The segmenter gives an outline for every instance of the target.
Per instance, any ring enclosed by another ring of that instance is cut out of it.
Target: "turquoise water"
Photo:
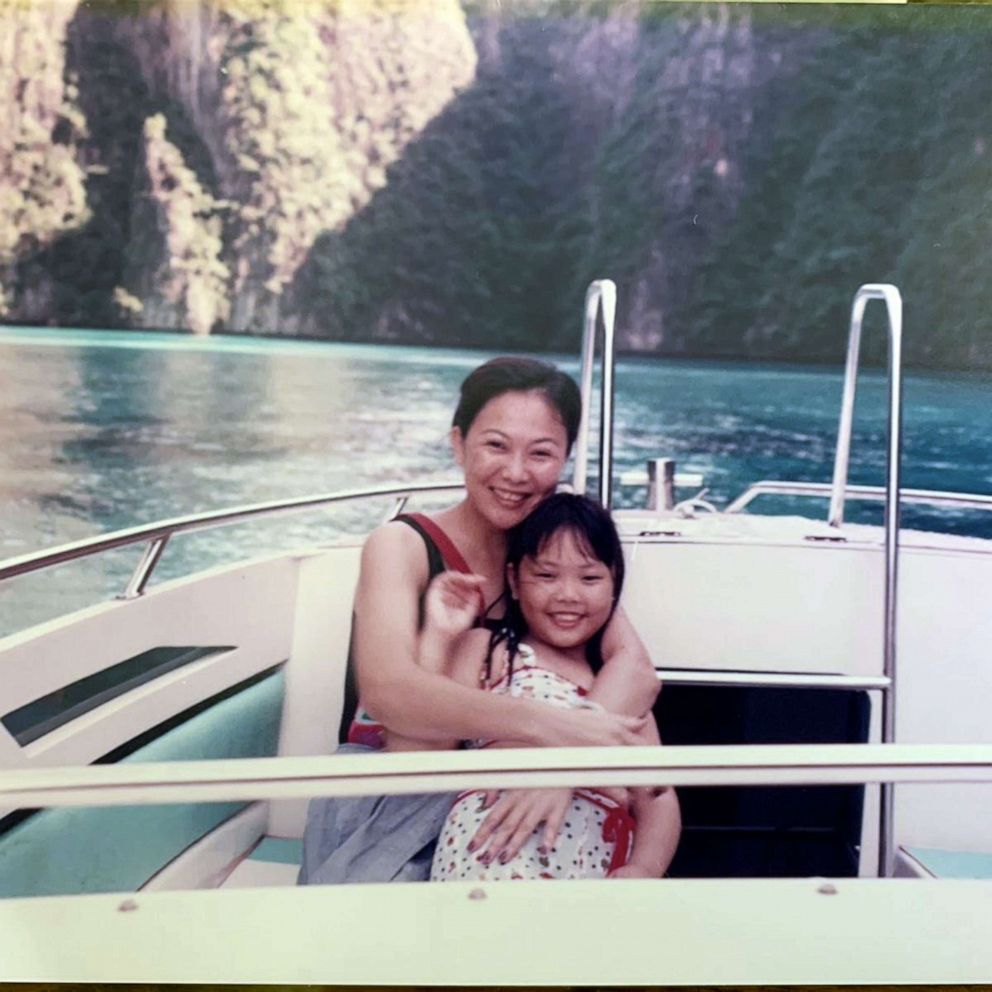
[[[199,339],[169,334],[15,329],[0,330],[0,559],[153,520],[239,504],[400,481],[456,477],[446,440],[458,384],[469,370],[490,355],[478,352],[227,337]],[[709,499],[721,506],[759,479],[830,481],[842,381],[839,356],[837,369],[626,358],[617,368],[616,448],[618,469],[641,468],[649,456],[675,456],[679,469],[703,473]],[[903,482],[908,487],[992,493],[992,380],[970,375],[909,373],[905,378]],[[365,529],[388,507],[348,508],[192,535],[171,544],[155,576],[163,579],[200,565]],[[137,553],[116,551],[98,563],[79,563],[0,586],[0,633],[116,593],[126,580]],[[869,371],[860,380],[850,474],[851,482],[883,482],[887,399],[884,374]],[[972,514],[921,518],[907,510],[906,523],[992,536],[992,522]],[[754,504],[762,512],[796,511],[797,505],[769,499]],[[879,508],[852,508],[849,517],[871,519]],[[635,504],[644,492],[623,489],[619,501]],[[826,504],[804,503],[807,513],[824,516]],[[576,359],[557,356],[564,368],[577,373]]]

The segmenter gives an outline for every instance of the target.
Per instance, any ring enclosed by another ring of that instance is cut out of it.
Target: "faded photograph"
[[[0,981],[602,986],[992,981],[986,922],[992,909],[992,667],[992,289],[992,10],[979,5],[662,2],[639,0],[0,0]]]

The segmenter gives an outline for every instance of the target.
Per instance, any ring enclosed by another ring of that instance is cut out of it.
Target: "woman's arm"
[[[416,533],[401,524],[387,524],[375,530],[364,546],[354,610],[353,653],[362,703],[371,714],[388,728],[401,735],[431,741],[484,737],[517,741],[538,746],[590,746],[634,743],[644,720],[614,714],[550,709],[537,701],[478,692],[417,664],[418,636],[418,597],[428,578],[423,547]]]
[[[630,859],[626,865],[610,873],[609,878],[633,877],[640,878],[661,878],[667,870],[676,852],[681,832],[681,818],[679,802],[675,790],[670,787],[659,788],[639,787],[631,790],[632,800],[632,809],[636,823],[633,849]],[[652,718],[642,732],[640,744],[661,745],[656,722]]]
[[[621,607],[618,607],[604,632],[602,644],[603,666],[596,678],[588,697],[613,712],[639,716],[649,713],[654,704],[661,686],[646,648]]]

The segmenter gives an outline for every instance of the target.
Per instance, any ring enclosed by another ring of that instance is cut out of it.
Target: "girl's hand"
[[[620,878],[658,878],[659,876],[649,868],[634,863],[630,863],[613,870],[608,874],[607,878],[611,879]]]
[[[537,734],[540,746],[579,746],[583,747],[639,745],[643,743],[640,733],[646,724],[646,717],[623,716],[598,709],[571,710],[554,707],[541,703],[544,711]]]
[[[426,591],[424,603],[424,625],[426,630],[451,636],[457,636],[472,627],[479,612],[482,588],[485,581],[482,576],[452,571],[444,571],[435,577]]]
[[[481,851],[479,858],[485,864],[497,859],[503,864],[515,857],[524,843],[543,822],[542,844],[547,850],[554,846],[572,798],[570,789],[531,789],[503,791],[467,847],[470,852]],[[492,793],[486,793],[485,805],[491,801]]]

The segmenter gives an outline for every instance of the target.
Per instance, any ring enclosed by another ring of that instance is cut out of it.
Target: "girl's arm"
[[[654,704],[661,686],[646,648],[621,607],[618,607],[604,632],[602,644],[603,666],[596,678],[588,697],[613,712],[641,716],[649,713]]]
[[[630,859],[626,865],[610,873],[609,878],[661,878],[667,870],[676,852],[681,832],[681,819],[679,803],[675,790],[670,787],[659,788],[639,787],[631,790],[633,812],[636,824],[633,849]],[[661,743],[656,723],[652,718],[642,733],[640,743],[657,745]]]
[[[433,741],[479,737],[512,740],[538,746],[592,746],[634,743],[644,720],[614,714],[550,709],[536,700],[518,699],[473,690],[417,663],[418,641],[418,598],[428,579],[422,543],[415,532],[401,524],[387,524],[377,529],[364,544],[354,610],[353,649],[362,704],[380,722],[401,736]]]

